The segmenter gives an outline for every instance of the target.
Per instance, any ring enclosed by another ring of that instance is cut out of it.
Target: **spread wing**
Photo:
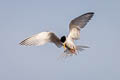
[[[90,19],[91,19],[94,14],[93,12],[89,12],[85,14],[84,14],[80,16],[79,16],[71,21],[69,27],[70,31],[68,37],[74,40],[75,40],[79,39],[80,35],[80,29],[85,27],[85,26]]]
[[[46,44],[46,43],[50,42],[54,43],[57,47],[61,47],[62,45],[62,44],[59,38],[52,32],[43,32],[36,34],[24,40],[19,44],[29,46],[33,45],[37,46]]]

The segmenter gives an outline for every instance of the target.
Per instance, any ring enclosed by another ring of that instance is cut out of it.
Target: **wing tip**
[[[31,46],[31,44],[28,44],[26,41],[26,39],[22,41],[18,44],[20,45],[29,46]]]
[[[19,45],[26,45],[24,40],[20,42]]]
[[[96,13],[93,12],[88,12],[83,15],[89,15],[91,17]]]
[[[84,14],[90,14],[94,15],[96,13],[92,12],[88,12]]]

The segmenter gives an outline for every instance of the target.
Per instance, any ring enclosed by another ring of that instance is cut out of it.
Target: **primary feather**
[[[50,42],[54,43],[57,47],[61,47],[62,45],[62,44],[58,37],[52,32],[42,32],[37,34],[36,34],[24,40],[19,44],[24,45],[28,46],[27,45],[29,46],[33,45],[37,46],[46,44],[46,43]]]
[[[70,31],[68,37],[74,40],[76,40],[80,38],[80,29],[85,27],[85,26],[90,19],[91,19],[94,13],[93,12],[89,12],[87,13],[82,15],[76,18],[71,21],[69,27]]]

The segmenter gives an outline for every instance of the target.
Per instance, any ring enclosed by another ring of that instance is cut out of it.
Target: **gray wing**
[[[46,44],[46,43],[50,42],[54,43],[57,47],[61,47],[62,45],[62,44],[59,38],[52,32],[43,32],[36,34],[26,39],[19,43],[22,45],[30,46],[33,45],[37,46]]]
[[[68,36],[69,37],[75,40],[79,39],[80,35],[80,29],[85,27],[85,26],[90,19],[91,19],[94,14],[93,12],[89,12],[87,13],[82,15],[76,18],[71,21],[69,26],[70,32]]]

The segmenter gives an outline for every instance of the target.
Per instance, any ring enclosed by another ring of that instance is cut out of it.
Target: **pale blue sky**
[[[120,1],[118,0],[58,0],[4,0],[0,0],[0,80],[120,80],[120,44]],[[65,34],[67,35],[69,30],[68,26],[70,21],[74,18],[82,14],[88,12],[96,12],[92,19],[81,32],[81,39],[75,43],[92,47],[87,49],[79,54],[78,56],[74,56],[64,61],[57,60],[57,57],[63,52],[63,48],[59,49],[54,44],[48,44],[43,46],[37,47],[30,47],[20,46],[18,43],[27,37],[42,31],[53,31],[60,37]]]

